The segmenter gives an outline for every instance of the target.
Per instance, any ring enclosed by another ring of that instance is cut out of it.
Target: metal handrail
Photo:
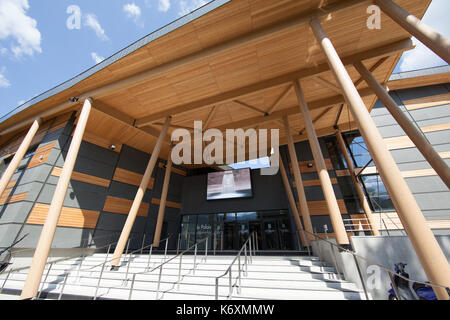
[[[82,271],[84,271],[91,270],[97,267],[101,266],[101,270],[99,279],[98,280],[94,296],[93,300],[97,299],[98,290],[103,276],[104,269],[106,264],[114,260],[115,260],[115,258],[108,260],[109,253],[110,251],[111,245],[110,245],[106,256],[105,261],[97,265],[92,266],[89,268]],[[129,268],[131,260],[131,255],[139,251],[141,252],[145,249],[149,247],[150,247],[148,263],[149,264],[152,253],[152,249],[154,244],[152,242],[152,244],[141,248],[134,251],[129,254],[129,258],[127,262],[127,269],[125,277],[123,281],[123,285],[126,285],[127,280],[128,276]],[[165,250],[165,256],[167,253],[168,241],[173,235],[174,234],[170,234],[169,236],[159,241],[166,241]],[[130,238],[127,245],[126,254],[128,254],[128,247],[130,242],[132,238]],[[147,267],[148,269],[148,264]]]
[[[357,258],[363,259],[369,263],[369,264],[374,265],[387,272],[391,282],[393,289],[395,292],[398,300],[402,300],[399,294],[398,288],[393,278],[393,274],[409,282],[413,282],[433,287],[441,288],[449,290],[449,287],[444,286],[427,282],[419,281],[408,278],[387,267],[377,263],[370,259],[357,254],[353,251],[343,247],[317,235],[304,230],[307,233],[313,236],[317,239],[323,241],[327,243],[331,246],[336,266],[336,270],[340,273],[337,267],[337,263],[335,253],[333,249],[335,247],[343,251],[352,255],[355,261],[359,277],[367,300],[369,300],[369,296],[367,290]]]
[[[177,283],[177,289],[179,290],[180,283],[181,279],[181,272],[182,258],[185,253],[189,251],[193,248],[195,248],[194,259],[193,273],[195,274],[197,251],[198,245],[201,243],[206,242],[205,247],[205,254],[204,261],[206,261],[208,252],[208,243],[209,235],[203,239],[197,242],[183,251],[179,253],[173,257],[148,271],[140,272],[133,274],[132,280],[130,288],[128,300],[131,300],[132,294],[133,293],[135,280],[137,275],[147,274],[152,272],[155,270],[160,269],[158,281],[157,285],[156,300],[158,300],[159,294],[160,285],[161,281],[163,266],[178,257],[180,257],[179,266],[179,270]]]
[[[248,260],[247,253],[248,251],[250,261],[253,262],[252,251],[254,256],[256,244],[255,238],[256,234],[256,231],[253,231],[243,245],[227,269],[225,273],[215,278],[215,300],[218,300],[219,292],[219,279],[229,274],[229,292],[228,299],[231,299],[233,290],[232,279],[232,268],[236,261],[238,261],[238,275],[237,280],[239,283],[238,290],[238,294],[242,293],[241,292],[241,255],[244,250],[245,258],[244,264],[245,272],[245,276],[249,275],[248,274]],[[246,249],[248,245],[248,250]]]

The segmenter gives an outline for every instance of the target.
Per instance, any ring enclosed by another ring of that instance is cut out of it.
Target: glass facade
[[[257,235],[258,249],[263,250],[293,250],[291,242],[292,235],[291,235],[289,219],[287,210],[277,210],[275,211],[243,212],[196,215],[187,215],[183,216],[181,227],[181,237],[180,248],[184,249],[209,236],[208,249],[225,250],[239,250],[247,239],[251,233],[255,231]],[[201,251],[205,248],[205,242],[198,246]]]

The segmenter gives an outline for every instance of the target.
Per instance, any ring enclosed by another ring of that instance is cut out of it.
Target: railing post
[[[247,250],[247,245],[249,244],[245,244],[244,248],[245,256],[245,275],[247,278],[248,274],[248,265]]]
[[[156,300],[158,300],[159,295],[160,285],[162,273],[163,265],[160,266],[160,271],[158,280],[157,289],[156,296]]]
[[[52,262],[49,266],[49,269],[48,269],[40,290],[37,296],[37,299],[39,299],[42,292],[50,271],[53,265],[53,264]]]
[[[128,258],[127,265],[126,273],[125,277],[123,281],[123,285],[126,286],[128,281],[128,278],[129,270],[131,263],[131,254],[133,253],[130,253]]]
[[[208,237],[206,238],[205,253],[205,259],[204,257],[205,261],[204,259],[205,263],[207,260],[208,246]]]
[[[179,269],[178,280],[177,285],[177,289],[178,291],[180,287],[181,277],[181,272],[182,260],[183,254],[180,255]]]
[[[366,300],[370,300],[369,297],[366,286],[365,282],[362,276],[362,274],[358,261],[356,255],[352,254],[355,261],[355,263],[357,268],[358,274],[360,278],[361,282],[366,298]]]
[[[147,264],[147,268],[146,269],[150,268],[149,267],[150,262],[152,254],[153,245],[153,243],[150,247],[149,255]]]
[[[143,254],[143,250],[145,245],[145,241],[146,235],[144,232],[143,241],[142,242],[140,254]]]
[[[214,256],[216,255],[216,251],[217,241],[216,230],[213,235],[214,239],[213,240],[213,252]]]
[[[125,254],[128,254],[129,244],[130,244],[131,238],[130,238],[127,243],[126,251]]]
[[[178,256],[180,245],[181,238],[181,234],[180,232],[178,236],[177,247],[177,254]]]
[[[3,290],[5,285],[6,285],[6,283],[10,276],[12,272],[12,270],[10,270],[7,275],[0,290],[0,294],[1,294]]]
[[[332,244],[330,243],[331,252],[333,257],[333,260],[337,274],[339,279],[342,280],[341,272],[340,271],[338,265],[337,259],[336,257],[334,248]]]
[[[129,295],[128,300],[131,300],[132,296],[132,291],[133,293],[134,286],[136,275],[137,274],[133,274],[132,282],[131,285]]]
[[[238,278],[239,280],[238,293],[241,294],[241,265],[240,254],[239,252],[238,259]]]
[[[168,259],[167,258],[167,252],[168,246],[169,236],[166,240],[165,249],[165,251],[164,260]]]
[[[105,264],[103,264],[101,270],[101,271],[97,285],[94,297],[93,301],[94,300],[98,299],[97,298],[98,291],[102,277],[105,266]]]
[[[195,274],[196,265],[197,249],[197,244],[196,242],[195,247],[194,259],[193,274]]]
[[[219,292],[218,293],[219,289],[219,279],[220,278],[216,277],[215,282],[215,300],[218,300]]]
[[[65,277],[62,288],[61,289],[60,293],[58,297],[58,300],[61,300],[63,293],[69,274],[67,274],[69,273],[65,274]]]
[[[230,266],[229,273],[229,294],[228,299],[231,300],[232,296],[232,269]]]

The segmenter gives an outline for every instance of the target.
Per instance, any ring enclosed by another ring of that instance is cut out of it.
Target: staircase
[[[353,284],[339,279],[333,267],[321,264],[317,257],[299,256],[256,256],[248,266],[248,276],[242,271],[240,294],[237,287],[238,267],[236,263],[232,269],[233,299],[246,300],[271,299],[280,300],[365,300],[364,293]],[[100,264],[105,261],[106,254],[95,254],[87,257],[63,261],[53,265],[45,282],[41,284],[42,291],[40,295],[40,299],[93,299],[97,291],[97,299],[129,299],[130,290],[133,274],[145,271],[148,263],[148,255],[133,255],[127,276],[127,256],[122,259],[122,267],[117,271],[110,271],[109,265],[104,269],[101,282],[97,290],[101,270]],[[194,271],[194,256],[185,255],[182,260],[181,279],[178,289],[179,257],[164,265],[162,273],[158,299],[179,300],[202,300],[215,299],[215,278],[225,273],[235,256],[208,256],[205,262],[203,256],[197,256],[195,272]],[[155,300],[157,296],[157,289],[160,269],[148,273],[136,275],[131,300]],[[18,299],[27,275],[27,269],[10,275],[6,282],[0,299]],[[219,280],[219,300],[227,299],[229,291],[229,277],[227,275]],[[164,261],[164,255],[155,255],[151,256],[150,267],[155,267]],[[8,274],[3,272],[0,276],[0,288]],[[43,278],[45,278],[49,265],[47,265]],[[166,259],[173,257],[168,255]]]

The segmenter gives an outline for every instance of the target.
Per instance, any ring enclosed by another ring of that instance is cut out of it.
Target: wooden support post
[[[0,196],[4,192],[11,179],[11,178],[18,167],[24,156],[29,148],[32,141],[42,122],[42,119],[39,118],[34,121],[31,126],[28,132],[15,154],[13,158],[4,172],[0,181]]]
[[[289,152],[291,161],[292,168],[296,185],[297,194],[300,206],[300,210],[303,217],[303,221],[307,232],[308,243],[312,240],[314,240],[313,233],[314,233],[309,210],[300,171],[298,164],[298,161],[293,140],[289,125],[287,116],[284,116],[283,119],[286,131],[287,131],[288,147]]]
[[[283,182],[291,209],[293,213],[295,223],[296,223],[298,233],[302,242],[304,246],[310,246],[308,238],[305,235],[303,224],[302,224],[295,200],[291,188],[281,156],[279,160],[281,174]]]
[[[450,168],[427,140],[419,129],[402,111],[394,100],[388,93],[385,88],[381,85],[371,73],[361,62],[354,63],[354,65],[363,78],[368,84],[405,132],[432,167],[441,178],[448,188],[450,188]]]
[[[158,214],[153,243],[154,247],[159,247],[160,240],[161,234],[164,218],[166,204],[167,196],[171,174],[172,168],[172,162],[171,153],[169,153],[165,173],[161,197],[160,201]]]
[[[65,197],[75,163],[92,107],[92,100],[88,97],[84,102],[72,140],[65,160],[64,165],[55,190],[51,203],[32,261],[21,295],[21,299],[31,299],[35,297],[37,293],[41,279],[46,263],[51,247]]]
[[[390,0],[375,0],[375,2],[381,9],[384,12],[393,20],[408,32],[415,37],[449,64],[450,64],[450,41],[442,35],[410,13]]]
[[[111,263],[111,267],[116,267],[119,265],[121,256],[124,250],[126,243],[127,242],[136,217],[143,198],[146,191],[152,174],[156,163],[158,159],[162,144],[164,140],[171,121],[171,116],[167,117],[151,156],[137,192],[131,207],[121,234],[113,255]]]
[[[330,40],[317,19],[311,19],[311,28],[326,57],[332,71],[343,91],[344,96],[363,137],[370,153],[378,169],[383,182],[397,210],[398,215],[406,231],[424,270],[430,282],[435,284],[450,287],[450,270],[448,262],[426,221],[416,201],[403,178],[400,171],[391,155],[365,105]],[[438,299],[449,299],[446,289],[434,288]]]
[[[366,198],[363,190],[355,175],[355,170],[350,156],[347,151],[346,145],[342,136],[340,130],[337,130],[336,135],[338,141],[338,145],[341,152],[347,164],[347,167],[350,172],[350,175],[363,209],[366,216],[371,227],[372,232],[374,236],[379,236],[379,232],[375,222],[368,202]]]
[[[310,145],[324,195],[327,205],[330,218],[335,234],[337,243],[343,245],[348,245],[349,241],[334,191],[323,156],[311,116],[305,99],[299,81],[295,81],[293,84],[297,96],[307,135]]]

